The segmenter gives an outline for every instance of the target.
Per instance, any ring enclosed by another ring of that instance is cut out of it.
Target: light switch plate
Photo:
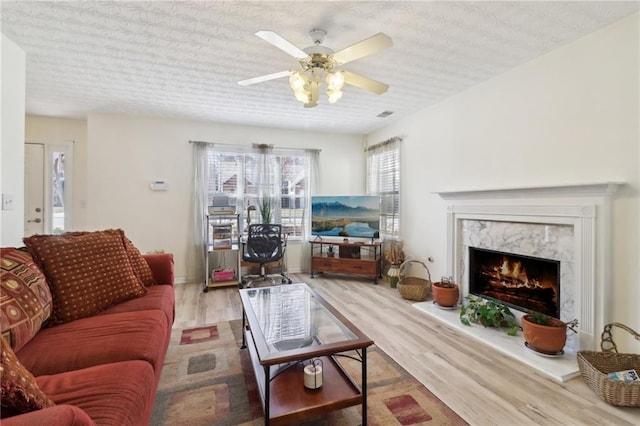
[[[2,210],[13,210],[14,206],[13,199],[13,195],[11,194],[2,194]]]

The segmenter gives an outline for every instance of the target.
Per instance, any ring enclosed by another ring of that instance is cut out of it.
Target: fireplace
[[[461,324],[458,312],[440,309],[430,301],[417,303],[415,307],[466,335],[473,337],[559,381],[564,381],[580,375],[576,362],[576,353],[580,350],[596,350],[600,342],[600,334],[605,324],[610,321],[611,266],[610,261],[610,226],[611,196],[621,184],[615,183],[597,183],[580,185],[437,192],[447,203],[447,273],[459,283],[462,297],[471,293],[470,284],[476,284],[476,269],[471,269],[471,255],[477,261],[478,252],[471,254],[471,248],[482,249],[480,256],[500,252],[497,262],[501,268],[507,253],[507,263],[515,261],[510,256],[516,253],[519,257],[515,260],[540,282],[553,281],[557,292],[554,297],[561,321],[570,321],[577,317],[580,323],[579,334],[569,334],[563,357],[553,358],[541,356],[526,349],[522,336],[512,337],[498,331],[483,327],[471,327]],[[543,260],[542,272],[527,262],[532,259]],[[514,313],[519,321],[522,313],[514,308]]]
[[[500,251],[469,247],[469,293],[474,295],[497,300],[515,309],[526,312],[539,312],[560,319],[560,261],[556,260],[521,255]]]

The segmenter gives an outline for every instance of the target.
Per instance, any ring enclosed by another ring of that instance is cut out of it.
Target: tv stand
[[[374,284],[377,284],[377,279],[382,277],[382,270],[381,257],[382,243],[378,241],[362,243],[360,242],[334,242],[319,240],[310,240],[311,248],[311,278],[315,278],[314,273],[323,272],[342,274],[349,274],[367,276],[373,279]]]

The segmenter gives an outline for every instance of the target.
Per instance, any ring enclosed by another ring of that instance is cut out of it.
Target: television
[[[378,238],[380,226],[380,196],[313,196],[311,209],[312,215],[312,235],[324,237],[324,236],[350,238]]]

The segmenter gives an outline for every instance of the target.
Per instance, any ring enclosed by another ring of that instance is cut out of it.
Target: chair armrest
[[[143,256],[149,265],[155,280],[158,284],[169,285],[173,286],[175,277],[174,264],[174,258],[172,253],[161,253],[157,254],[143,254]]]
[[[95,422],[81,409],[75,406],[65,404],[61,404],[39,410],[2,419],[2,426],[29,426],[36,425],[59,426],[95,426]]]

